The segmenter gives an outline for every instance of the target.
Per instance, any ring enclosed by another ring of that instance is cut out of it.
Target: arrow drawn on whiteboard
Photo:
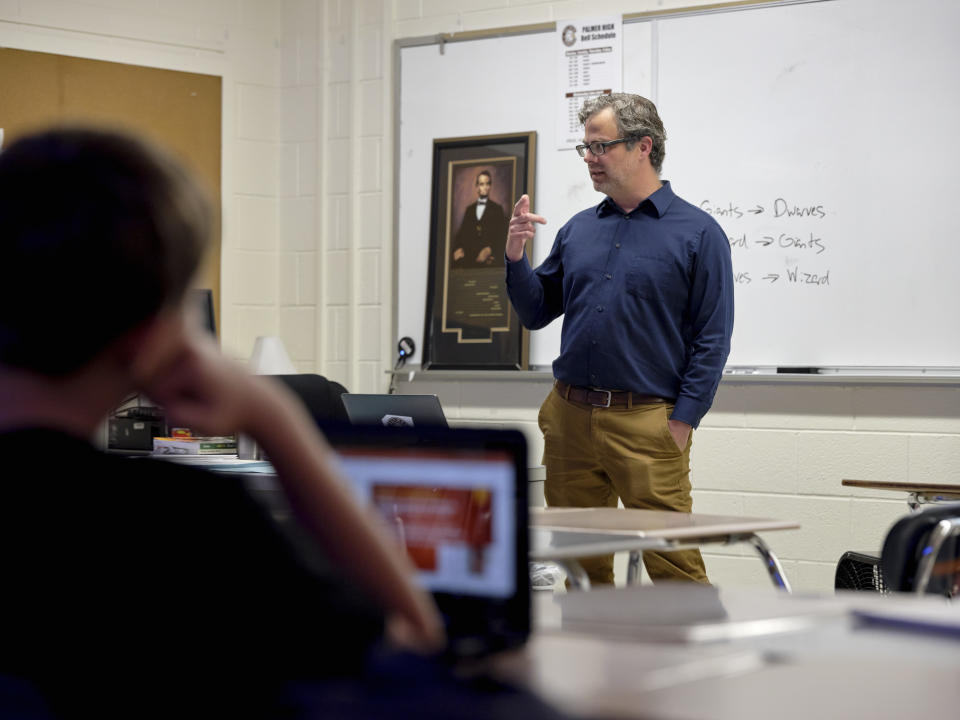
[[[762,206],[758,205],[754,208],[747,211],[750,213],[755,214],[760,214],[764,212],[764,208]]]
[[[765,246],[769,246],[774,242],[774,238],[771,236],[764,236],[764,238],[756,241],[756,243]]]
[[[772,283],[776,282],[779,278],[779,274],[774,274],[772,273],[767,275],[762,278],[764,280],[768,280]]]

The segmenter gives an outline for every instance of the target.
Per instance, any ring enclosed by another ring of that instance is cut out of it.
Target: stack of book
[[[231,455],[237,453],[236,437],[153,437],[153,453],[168,455]]]

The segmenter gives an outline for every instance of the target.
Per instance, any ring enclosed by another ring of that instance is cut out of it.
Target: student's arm
[[[438,650],[443,644],[443,625],[432,599],[412,583],[412,567],[402,549],[370,515],[359,506],[331,463],[331,451],[300,403],[285,389],[267,379],[250,375],[245,369],[221,356],[215,347],[204,340],[184,335],[178,351],[170,354],[170,359],[142,382],[144,393],[163,406],[174,422],[214,435],[243,432],[252,436],[268,454],[293,508],[302,524],[314,535],[331,559],[384,607],[388,616],[388,627],[395,637],[423,650]]]

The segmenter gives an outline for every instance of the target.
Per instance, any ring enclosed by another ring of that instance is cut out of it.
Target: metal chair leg
[[[591,584],[588,575],[582,566],[574,559],[568,559],[566,560],[554,560],[567,572],[567,579],[571,587],[580,590],[590,590]]]
[[[756,535],[752,535],[749,539],[750,542],[764,561],[767,571],[775,585],[788,593],[792,592],[791,588],[779,560],[766,543]]]
[[[640,580],[640,564],[642,556],[642,551],[630,551],[627,569],[627,577],[626,584],[629,586],[639,584]]]

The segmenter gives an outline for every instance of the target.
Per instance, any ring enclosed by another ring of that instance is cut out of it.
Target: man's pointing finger
[[[529,197],[527,194],[523,194],[516,204],[514,209],[513,216],[516,217],[525,214],[529,211]]]

